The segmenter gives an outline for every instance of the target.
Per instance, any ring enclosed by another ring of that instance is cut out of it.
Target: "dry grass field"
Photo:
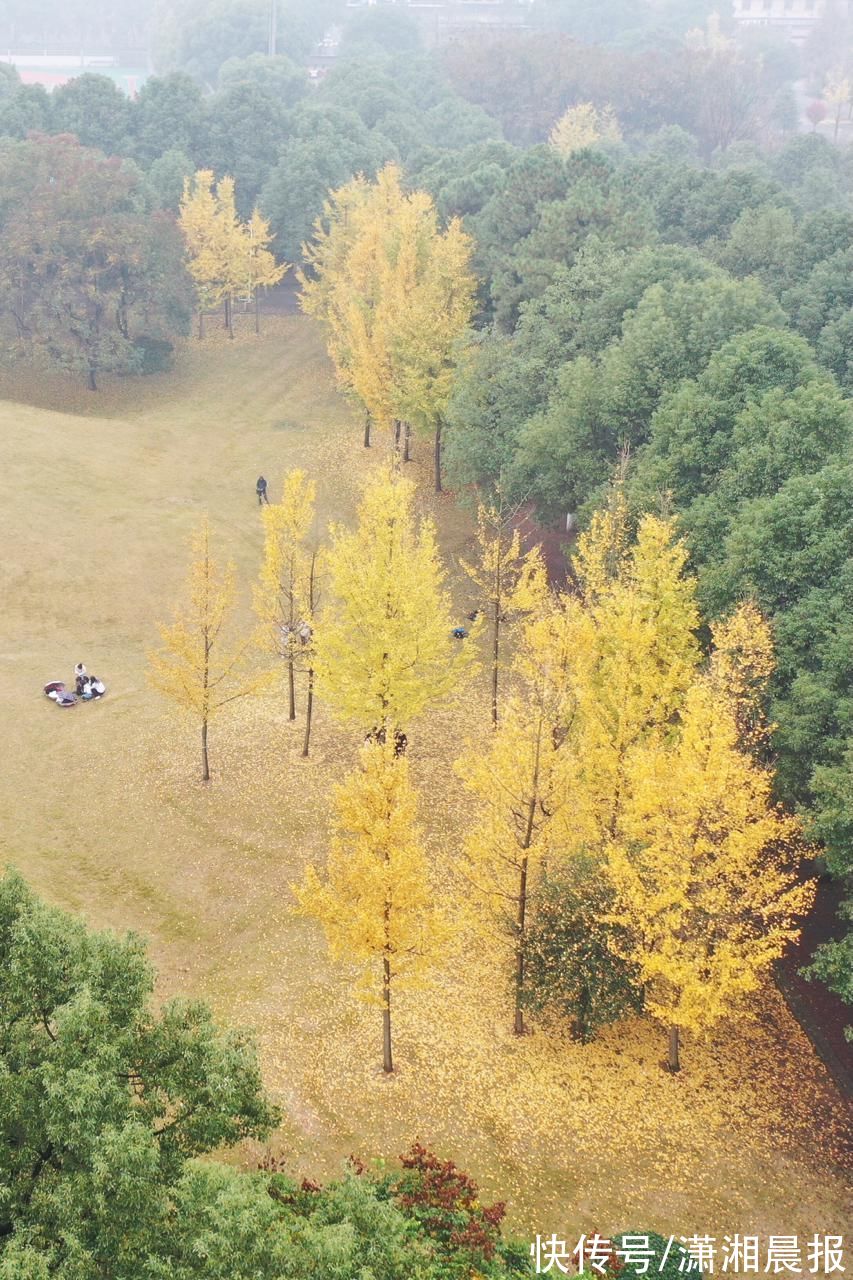
[[[318,929],[290,915],[291,886],[307,861],[321,862],[327,837],[330,789],[354,759],[359,740],[319,709],[313,758],[299,759],[301,724],[289,725],[282,691],[236,707],[211,729],[212,785],[199,784],[196,737],[145,684],[146,653],[180,593],[191,529],[207,510],[220,552],[239,566],[246,612],[262,549],[254,480],[263,471],[276,498],[283,470],[299,464],[317,477],[321,522],[351,519],[361,478],[380,462],[381,449],[363,450],[358,422],[336,392],[316,331],[302,317],[277,317],[259,340],[247,331],[231,344],[217,334],[184,350],[174,374],[113,384],[94,396],[66,380],[7,376],[0,384],[0,429],[4,443],[0,667],[4,700],[0,811],[0,860],[18,867],[44,896],[98,925],[139,931],[149,939],[163,994],[203,994],[224,1019],[256,1028],[266,1079],[287,1117],[272,1147],[315,1178],[334,1172],[348,1153],[390,1158],[417,1138],[460,1160],[494,1197],[508,1199],[513,1226],[523,1233],[656,1228],[681,1234],[841,1232],[850,1218],[844,1104],[775,990],[765,992],[751,1021],[684,1048],[685,1069],[677,1079],[662,1072],[663,1032],[642,1020],[613,1028],[586,1048],[541,1031],[518,1041],[509,1032],[506,999],[487,956],[472,948],[461,925],[445,969],[426,993],[400,1001],[397,1028],[398,1075],[380,1078],[378,1012],[353,1002],[348,973],[329,967]],[[489,732],[484,685],[478,680],[410,733],[412,762],[438,883],[453,893],[453,861],[468,815],[451,763],[470,737]],[[414,464],[422,506],[436,516],[461,610],[466,597],[454,565],[470,534],[467,519],[451,497],[430,494],[428,449]],[[109,697],[61,712],[40,693],[46,679],[70,677],[80,659],[108,683]]]

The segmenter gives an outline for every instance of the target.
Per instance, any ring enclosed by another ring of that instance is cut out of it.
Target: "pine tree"
[[[289,719],[296,720],[295,674],[297,666],[306,670],[308,675],[308,700],[306,734],[303,754],[307,754],[313,698],[314,617],[317,599],[318,560],[316,546],[311,543],[315,514],[315,484],[302,470],[296,469],[285,474],[280,503],[266,505],[262,510],[264,529],[264,556],[259,581],[255,590],[255,611],[267,630],[270,646],[287,664],[288,679]]]
[[[632,757],[625,776],[625,795],[619,831],[607,849],[607,870],[618,899],[612,918],[631,938],[626,958],[638,968],[649,1012],[670,1027],[669,1068],[679,1070],[679,1036],[682,1028],[704,1033],[722,1019],[742,1012],[743,998],[756,990],[788,943],[798,938],[797,920],[814,900],[814,885],[799,883],[794,871],[802,848],[798,821],[781,813],[771,800],[772,777],[739,748],[737,719],[729,700],[710,679],[699,677],[685,696],[676,741],[654,740],[643,745]]]
[[[557,821],[568,803],[565,760],[569,750],[567,732],[572,713],[572,694],[567,679],[571,630],[562,600],[555,599],[527,624],[514,667],[519,680],[485,754],[479,745],[458,762],[457,769],[478,802],[474,824],[466,840],[463,870],[471,889],[486,904],[485,923],[497,924],[500,938],[511,937],[515,1033],[525,1033],[523,1010],[527,953],[528,909],[531,894],[551,847]]]
[[[473,650],[452,639],[453,618],[433,525],[429,520],[416,521],[412,505],[414,485],[387,468],[368,485],[359,508],[358,527],[353,531],[334,527],[326,564],[333,602],[322,614],[317,639],[317,681],[337,717],[357,724],[364,732],[402,730],[429,705],[450,691],[473,656]]]
[[[206,518],[192,538],[192,557],[187,587],[187,602],[177,610],[174,623],[159,626],[162,648],[149,654],[149,682],[182,710],[188,712],[201,723],[202,781],[209,782],[208,728],[211,720],[226,704],[259,691],[269,677],[252,669],[251,656],[255,646],[254,636],[229,643],[225,633],[233,613],[235,597],[235,569],[231,563],[222,572],[211,557],[209,524]]]
[[[381,1005],[383,1032],[383,1070],[390,1074],[394,1069],[392,1042],[392,992],[418,984],[436,954],[443,936],[442,921],[428,879],[427,864],[416,819],[416,797],[409,778],[408,760],[396,755],[392,741],[385,744],[374,742],[362,748],[361,764],[337,790],[335,800],[336,824],[326,872],[322,880],[310,866],[301,887],[294,887],[299,905],[296,913],[316,919],[322,926],[333,959],[357,964],[362,970],[361,994]]]
[[[506,504],[502,488],[497,486],[494,502],[478,504],[476,540],[478,552],[476,562],[461,561],[461,567],[476,587],[476,607],[485,612],[491,633],[491,646],[492,723],[497,726],[503,630],[512,617],[534,609],[543,601],[547,592],[546,572],[540,549],[536,546],[522,554],[520,533],[516,525],[520,508]]]

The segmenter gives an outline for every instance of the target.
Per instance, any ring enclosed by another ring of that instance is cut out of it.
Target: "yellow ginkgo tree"
[[[614,922],[624,927],[628,958],[637,968],[648,1012],[669,1027],[669,1069],[680,1069],[680,1031],[707,1032],[721,1020],[743,1012],[744,999],[759,988],[788,943],[799,937],[798,921],[814,900],[814,884],[799,882],[796,872],[802,848],[799,822],[779,811],[771,797],[772,775],[741,749],[734,706],[712,680],[699,676],[686,695],[675,740],[646,742],[628,761],[619,831],[607,847],[607,872],[615,892]]]
[[[570,677],[577,706],[574,731],[578,741],[573,763],[571,830],[566,832],[567,847],[602,852],[617,829],[625,796],[624,779],[629,756],[642,743],[666,735],[693,679],[700,656],[696,635],[699,623],[694,580],[684,574],[687,553],[670,522],[649,515],[642,520],[632,546],[627,533],[627,515],[619,491],[608,509],[594,518],[590,531],[579,539],[574,565],[579,592],[569,604],[574,634]]]
[[[256,208],[248,224],[241,223],[237,214],[234,181],[229,175],[217,180],[212,170],[198,170],[192,179],[186,178],[179,213],[179,222],[187,247],[189,273],[195,282],[199,306],[199,337],[203,336],[203,313],[224,303],[225,321],[229,336],[233,338],[233,299],[241,295],[258,300],[258,290],[278,283],[289,268],[287,264],[278,264],[269,248],[273,238],[268,222]],[[256,330],[260,325],[256,306]]]
[[[553,127],[549,139],[551,146],[565,158],[580,150],[593,147],[602,142],[618,142],[621,138],[621,132],[613,109],[609,105],[599,110],[590,102],[581,102],[568,107]]]
[[[352,339],[350,329],[350,304],[354,295],[348,271],[348,258],[361,226],[358,214],[369,198],[370,186],[363,177],[359,176],[329,194],[320,217],[315,221],[312,238],[303,248],[305,267],[296,273],[300,284],[300,306],[303,311],[322,323],[326,331],[327,347],[339,383],[345,391],[354,394],[352,371]],[[365,409],[364,446],[371,447],[371,420],[369,412]]]
[[[396,755],[393,744],[373,742],[362,748],[360,764],[336,791],[334,835],[324,876],[309,867],[302,885],[294,888],[298,901],[297,913],[317,920],[323,928],[332,957],[361,969],[360,994],[382,1009],[383,1072],[390,1074],[394,1069],[392,1037],[392,994],[422,982],[431,962],[437,957],[445,931],[428,873],[428,865],[416,819],[416,795],[411,784],[407,758]]]
[[[473,242],[455,219],[442,231],[434,204],[427,192],[404,192],[400,168],[388,164],[370,184],[359,178],[332,194],[305,250],[307,269],[301,274],[303,310],[325,323],[329,351],[340,381],[361,402],[366,414],[365,445],[370,443],[370,425],[391,431],[397,444],[405,422],[405,450],[408,457],[409,426],[434,434],[437,490],[441,488],[441,437],[456,364],[458,343],[470,323],[476,286],[470,267]]]
[[[502,662],[501,649],[504,629],[510,621],[536,609],[547,596],[547,575],[541,551],[537,545],[522,553],[520,532],[518,526],[519,508],[505,502],[502,488],[498,486],[494,500],[478,504],[476,534],[476,559],[460,561],[461,566],[475,588],[476,609],[485,614],[490,632],[491,668],[491,711],[493,726],[498,724],[499,685]]]
[[[557,814],[554,843],[564,861],[593,859],[612,890],[608,920],[616,927],[620,953],[637,975],[648,1010],[670,1028],[669,1067],[678,1070],[680,1031],[705,1032],[722,1018],[743,1015],[745,996],[755,990],[789,940],[797,936],[797,921],[811,901],[812,889],[796,879],[801,840],[797,822],[779,811],[772,799],[772,770],[760,759],[766,733],[760,707],[773,662],[769,631],[757,610],[748,603],[714,628],[715,650],[706,661],[699,647],[695,580],[686,573],[686,550],[671,521],[645,515],[632,543],[619,487],[579,544],[575,562],[578,590],[566,604],[573,639],[566,649],[574,709],[564,776],[571,801]]]
[[[563,812],[570,801],[565,760],[572,747],[568,732],[573,715],[572,693],[567,674],[572,635],[571,618],[561,597],[542,603],[537,614],[527,623],[515,660],[516,686],[486,750],[478,742],[457,764],[457,769],[474,798],[473,824],[466,839],[461,868],[469,890],[482,907],[478,915],[481,926],[505,949],[506,939],[510,939],[515,1034],[524,1034],[523,1000],[525,987],[529,904]]]
[[[476,281],[471,269],[473,242],[456,217],[442,231],[432,199],[423,193],[412,193],[398,217],[397,246],[389,290],[396,289],[396,301],[392,306],[392,364],[399,393],[399,414],[418,431],[433,438],[434,491],[442,491],[442,448],[447,412],[464,338],[473,316]]]
[[[268,673],[256,669],[257,646],[253,635],[232,638],[236,580],[233,563],[221,570],[212,557],[209,524],[206,517],[192,538],[192,555],[185,601],[177,607],[174,622],[160,625],[161,648],[149,654],[149,682],[179,709],[190,714],[199,724],[201,736],[202,782],[210,781],[208,734],[210,721],[226,705],[260,690],[268,681]]]
[[[454,687],[475,653],[469,644],[453,639],[453,616],[432,520],[417,520],[413,507],[414,484],[386,467],[368,484],[360,504],[356,529],[333,527],[325,562],[330,601],[321,615],[317,635],[318,686],[336,717],[355,724],[365,733],[378,732],[388,737],[410,725],[413,719]]]
[[[313,705],[313,670],[314,630],[318,591],[318,550],[313,536],[316,487],[314,481],[298,468],[285,474],[280,502],[266,505],[262,510],[264,529],[264,553],[259,580],[254,593],[255,610],[263,625],[267,645],[285,661],[288,674],[289,719],[296,719],[295,673],[298,668],[306,670],[308,677],[306,731],[303,754],[307,755]]]
[[[232,298],[244,280],[246,253],[236,209],[234,181],[228,176],[217,181],[212,170],[198,170],[193,178],[186,178],[179,213],[179,221],[187,246],[189,272],[196,286],[199,308],[199,338],[203,335],[203,313],[224,304],[226,328],[233,337]]]
[[[260,290],[272,287],[281,281],[290,268],[290,264],[279,264],[269,247],[275,237],[271,231],[269,222],[255,206],[249,221],[242,226],[245,261],[245,286],[247,299],[254,302],[255,332],[260,333]]]

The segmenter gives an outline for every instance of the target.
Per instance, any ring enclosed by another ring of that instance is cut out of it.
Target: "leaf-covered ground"
[[[91,923],[139,930],[150,938],[164,993],[193,992],[209,997],[223,1018],[256,1027],[267,1081],[288,1115],[273,1148],[316,1177],[335,1171],[345,1155],[393,1156],[417,1138],[460,1160],[495,1197],[507,1198],[515,1228],[556,1234],[653,1227],[664,1232],[813,1234],[843,1230],[849,1113],[775,989],[764,992],[751,1022],[726,1028],[709,1043],[686,1042],[678,1079],[662,1072],[663,1033],[642,1020],[617,1026],[586,1048],[541,1030],[519,1041],[510,1034],[507,1002],[493,958],[470,944],[461,912],[446,967],[424,993],[401,998],[396,1013],[398,1075],[381,1077],[378,1013],[352,1002],[347,974],[329,967],[317,928],[290,915],[290,884],[325,853],[330,787],[353,760],[360,742],[319,707],[313,757],[300,759],[302,724],[290,725],[283,696],[240,704],[211,729],[213,785],[200,785],[195,733],[171,717],[145,682],[145,653],[181,588],[189,532],[206,509],[221,550],[238,562],[247,605],[262,546],[253,482],[263,471],[276,498],[283,470],[299,464],[317,477],[321,523],[351,518],[360,480],[383,456],[383,448],[362,449],[359,423],[335,391],[315,330],[300,317],[277,317],[259,340],[246,327],[232,344],[219,333],[187,347],[174,374],[109,385],[97,397],[67,381],[22,374],[0,382],[0,425],[6,445],[0,528],[2,543],[4,766],[0,774],[0,858],[19,867],[49,899],[84,913]],[[452,900],[462,898],[453,867],[468,809],[451,763],[469,740],[488,733],[488,698],[482,678],[410,732],[411,756],[438,885]],[[451,568],[468,542],[469,524],[451,497],[430,494],[428,446],[421,442],[415,464],[423,508],[435,513]],[[80,659],[108,683],[109,697],[62,712],[40,694],[46,679],[67,678]],[[461,619],[468,603],[463,583],[452,574]]]

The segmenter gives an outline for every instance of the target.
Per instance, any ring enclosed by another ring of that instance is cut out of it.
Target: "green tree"
[[[285,136],[285,106],[266,89],[251,81],[235,83],[217,93],[210,99],[205,152],[208,167],[221,174],[227,173],[235,179],[239,214],[245,218],[250,214],[271,171],[278,159],[280,148]]]
[[[201,86],[195,79],[183,72],[176,71],[161,77],[152,77],[146,80],[132,106],[135,137],[135,152],[143,163],[150,163],[166,152],[177,149],[195,161],[204,145],[207,110]]]
[[[276,249],[289,261],[299,262],[302,257],[302,246],[309,240],[315,220],[321,215],[328,192],[340,188],[359,172],[370,178],[395,154],[393,146],[380,135],[372,134],[351,111],[312,103],[294,113],[294,132],[282,143],[277,164],[270,171],[259,200],[260,209],[269,219],[276,238]]]
[[[131,105],[129,99],[109,76],[85,73],[54,89],[51,100],[52,125],[55,132],[74,134],[83,146],[97,148],[109,156],[127,154],[130,148],[131,124]]]
[[[571,877],[545,878],[531,904],[526,973],[522,1004],[530,1013],[569,1019],[574,1037],[586,1044],[599,1028],[643,1009],[637,971],[617,953],[621,949],[616,936],[617,926],[605,922],[612,911],[612,900],[595,866],[573,865]]]
[[[536,497],[541,507],[553,512],[572,510],[595,495],[622,447],[642,445],[649,435],[651,420],[661,396],[684,379],[697,375],[726,338],[760,324],[781,324],[782,312],[756,280],[734,281],[719,272],[697,282],[676,280],[667,286],[652,285],[625,319],[620,337],[609,344],[598,363],[584,356],[564,367],[545,411],[525,423],[515,461],[516,484]]]
[[[21,85],[16,91],[0,100],[0,135],[24,140],[31,132],[49,132],[51,127],[52,106],[50,97],[42,85]]]
[[[194,176],[196,166],[186,153],[178,149],[169,149],[153,161],[146,176],[147,185],[152,194],[156,207],[167,210],[174,214],[178,212],[186,182]]]
[[[10,147],[0,154],[0,171],[4,192],[0,254],[0,304],[14,326],[18,350],[66,369],[84,373],[93,391],[102,372],[130,373],[139,370],[141,357],[133,338],[142,323],[145,332],[164,337],[186,330],[186,281],[174,221],[166,215],[145,216],[146,193],[138,172],[63,138],[42,137]]]
[[[256,53],[244,58],[230,58],[219,68],[218,87],[222,92],[241,85],[254,86],[285,108],[291,108],[304,98],[310,87],[306,71],[282,54],[272,56]]]
[[[204,1003],[176,999],[154,1007],[154,975],[139,938],[91,932],[62,912],[41,903],[14,873],[0,880],[0,955],[2,1103],[0,1118],[0,1264],[8,1276],[94,1277],[100,1274],[148,1275],[144,1260],[159,1254],[164,1269],[174,1228],[174,1198],[186,1204],[186,1182],[192,1158],[248,1137],[265,1138],[277,1121],[276,1112],[264,1098],[254,1048],[246,1035],[218,1028]]]

